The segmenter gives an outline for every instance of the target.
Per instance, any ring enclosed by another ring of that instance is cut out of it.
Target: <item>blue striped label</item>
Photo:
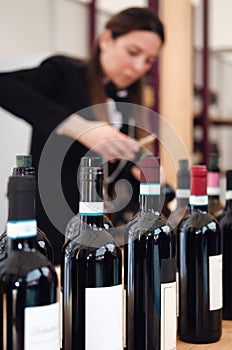
[[[201,205],[203,206],[208,205],[208,196],[206,195],[201,196],[191,195],[189,200],[189,204],[191,205],[195,205],[199,206]]]
[[[151,184],[141,183],[140,186],[140,195],[148,195],[146,196],[153,195],[158,195],[156,196],[160,195],[160,184]]]
[[[103,215],[104,209],[104,203],[102,202],[80,202],[79,205],[79,213],[80,215],[95,216],[99,216]]]
[[[36,220],[17,220],[13,221],[9,221],[7,224],[7,236],[12,239],[24,238],[35,237],[37,232],[37,224]]]

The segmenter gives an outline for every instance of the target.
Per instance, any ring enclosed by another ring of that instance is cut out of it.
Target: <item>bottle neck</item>
[[[35,219],[30,219],[32,220],[16,220],[8,221],[7,226],[8,248],[8,253],[13,250],[24,251],[34,251],[36,247],[36,236],[37,224]]]
[[[12,175],[17,176],[35,176],[35,168],[33,167],[26,168],[24,167],[15,167],[14,169],[13,167]]]
[[[149,212],[154,213],[159,213],[160,211],[160,184],[148,184],[140,183],[140,212],[143,213]]]
[[[209,201],[218,202],[220,201],[220,196],[218,195],[208,195],[208,199]]]
[[[80,217],[82,222],[90,226],[103,227],[104,202],[103,201],[103,193],[102,174],[95,173],[94,176],[89,176],[92,174],[86,174],[88,175],[86,179],[83,176],[80,182],[80,194],[79,211]]]
[[[209,199],[219,200],[220,196],[220,174],[217,172],[210,172],[210,170],[207,174],[207,194],[209,197]]]
[[[36,249],[36,240],[34,236],[33,238],[15,239],[16,240],[10,239],[8,237],[8,254],[12,252],[13,251],[17,251],[34,252]]]
[[[190,209],[191,212],[201,211],[202,212],[208,212],[208,196],[206,195],[192,195],[191,193],[189,201]]]
[[[181,188],[177,188],[176,193],[177,208],[179,208],[188,206],[189,202],[190,193],[190,189]]]
[[[183,198],[177,198],[177,202],[176,200],[177,204],[177,208],[187,207],[189,204],[189,199]]]
[[[35,242],[37,230],[37,223],[35,217],[35,199],[36,183],[34,177],[23,177],[13,176],[9,178],[8,189],[8,193],[9,207],[8,212],[7,233],[9,244],[9,249],[25,250],[33,249],[35,245]]]
[[[191,186],[190,192],[191,192],[189,200],[190,210],[190,212],[199,211],[204,212],[208,212],[208,205],[207,184],[207,167],[204,165],[198,165],[200,166],[195,165],[197,166],[192,166],[191,171],[191,177],[190,188]]]
[[[232,190],[226,190],[226,195],[225,193],[226,198],[226,202],[225,209],[232,209]]]

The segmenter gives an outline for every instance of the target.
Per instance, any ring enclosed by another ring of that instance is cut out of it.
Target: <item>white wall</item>
[[[88,44],[88,10],[87,6],[76,1],[64,0],[7,0],[0,0],[0,27],[1,57],[23,56],[40,54],[46,52],[57,51],[61,50],[73,54],[83,56],[87,54]]]
[[[88,5],[89,1],[67,0],[0,0],[0,41],[1,45],[0,56],[0,71],[4,71],[35,66],[41,62],[45,57],[58,52],[83,58],[87,56],[89,48],[89,16]],[[28,124],[0,108],[0,163],[1,167],[0,176],[0,232],[4,230],[7,214],[8,206],[6,198],[6,190],[8,177],[11,173],[12,169],[15,165],[15,158],[16,154],[28,154],[30,142],[31,128]],[[97,34],[101,30],[110,13],[129,6],[138,6],[147,5],[147,0],[120,0],[116,2],[112,0],[99,0],[97,3]]]
[[[231,38],[232,28],[231,14],[232,12],[232,1],[228,0],[209,0],[208,3],[209,14],[208,16],[209,42],[209,46],[211,50],[217,50],[227,49],[232,47],[232,36]],[[203,47],[202,33],[203,29],[203,0],[198,0],[197,5],[194,9],[195,13],[194,28],[194,41],[195,47],[199,49]]]
[[[0,41],[1,45],[0,56],[0,70],[5,70],[24,67],[29,67],[37,64],[45,57],[56,52],[61,52],[81,57],[85,57],[88,53],[89,46],[88,37],[89,32],[88,17],[88,1],[68,0],[0,0]],[[210,83],[213,89],[218,91],[220,107],[224,116],[232,116],[231,82],[232,78],[232,60],[220,57],[219,61],[215,48],[232,48],[232,23],[231,19],[232,7],[232,1],[226,0],[209,0],[211,10],[210,17],[210,44],[214,52],[211,59],[210,76]],[[1,166],[0,177],[0,231],[3,230],[7,217],[7,202],[5,198],[6,181],[15,163],[15,155],[21,153],[28,153],[30,138],[30,127],[24,122],[0,109],[0,162]],[[142,6],[148,4],[148,0],[97,0],[97,32],[98,34],[111,12],[130,6]],[[195,47],[202,47],[202,0],[191,1],[199,5],[195,9]],[[225,130],[221,128],[221,135],[223,139],[222,152],[227,156],[229,147],[229,139],[232,132],[232,127]],[[201,82],[201,57],[196,57],[195,82]],[[232,160],[225,155],[224,166],[230,165],[232,168]]]
[[[97,2],[96,0],[96,5],[99,10],[110,13],[116,12],[128,7],[137,6],[146,6],[148,5],[148,1],[146,0],[120,0],[114,1],[116,0],[98,0]]]
[[[3,71],[36,66],[41,60],[55,52],[59,51],[81,57],[86,57],[88,50],[88,20],[87,22],[88,11],[86,5],[71,1],[65,0],[0,0],[0,40],[1,44],[0,57],[0,70]],[[16,154],[28,154],[30,142],[31,128],[27,123],[0,108],[0,162],[1,166],[0,177],[0,233],[4,230],[5,224],[7,217],[8,204],[6,198],[7,179],[15,165],[15,158]]]
[[[50,17],[50,12],[49,10],[51,1],[47,0],[35,0],[37,1],[23,0],[18,1],[12,0],[0,0],[0,31],[1,53],[1,57],[7,57],[15,55],[24,55],[32,53],[34,54],[50,50],[51,37],[52,35]]]
[[[31,126],[24,121],[16,117],[2,108],[0,108],[0,162],[1,166],[0,177],[0,233],[4,229],[7,218],[8,202],[7,204],[6,193],[8,176],[12,173],[12,170],[15,165],[15,156],[18,154],[28,154],[30,148]],[[6,71],[36,66],[40,61],[46,57],[48,53],[42,54],[15,56],[13,55],[8,58],[4,58],[0,57],[0,71]]]
[[[222,118],[227,118],[232,119],[232,98],[231,100],[232,80],[232,23],[231,19],[232,7],[232,1],[224,0],[210,0],[208,3],[210,12],[209,13],[209,31],[208,35],[209,47],[209,72],[208,76],[209,82],[209,89],[217,93],[218,96],[217,117]],[[203,19],[202,17],[203,13],[202,0],[199,0],[198,5],[195,9],[194,34],[194,45],[196,49],[194,59],[194,80],[196,85],[203,86],[202,73],[202,67],[203,25],[202,27]],[[212,140],[217,141],[221,155],[220,160],[220,165],[223,170],[232,169],[232,159],[230,153],[230,141],[232,134],[232,126],[224,126],[216,127],[214,126],[210,128],[210,136]]]

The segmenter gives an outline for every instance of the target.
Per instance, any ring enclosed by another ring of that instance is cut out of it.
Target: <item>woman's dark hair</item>
[[[129,8],[120,12],[112,17],[106,24],[105,28],[110,29],[114,38],[119,37],[121,35],[126,34],[134,30],[144,30],[153,32],[157,34],[160,38],[163,44],[164,42],[164,32],[163,25],[159,19],[157,15],[152,9],[148,8],[136,7],[132,7],[134,8]]]
[[[145,7],[131,7],[120,12],[112,16],[106,24],[104,28],[112,30],[113,39],[135,30],[144,30],[156,33],[160,38],[163,44],[165,39],[165,38],[163,25],[156,13],[151,8]],[[92,54],[88,63],[88,77],[91,99],[92,104],[105,103],[105,96],[103,80],[103,74],[99,60],[100,52],[98,40],[93,49]],[[142,104],[142,78],[128,88],[128,96],[130,101],[138,104]]]

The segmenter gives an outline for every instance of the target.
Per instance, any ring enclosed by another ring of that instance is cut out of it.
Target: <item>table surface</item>
[[[192,344],[183,342],[179,340],[177,342],[177,350],[222,350],[220,349],[227,350],[232,350],[232,321],[224,320],[222,322],[223,329],[222,327],[222,334],[221,339],[217,342],[209,344]]]

